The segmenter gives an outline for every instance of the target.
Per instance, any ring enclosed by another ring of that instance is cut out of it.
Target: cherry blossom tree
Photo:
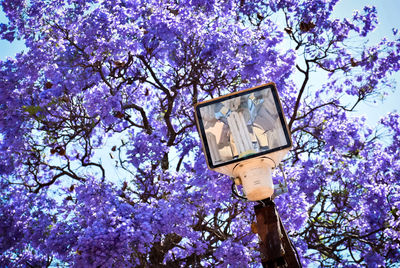
[[[400,258],[400,118],[398,113],[388,114],[374,129],[353,112],[360,103],[373,99],[395,87],[390,77],[400,69],[400,36],[395,29],[392,36],[372,45],[365,41],[378,23],[376,8],[367,7],[342,20],[332,15],[337,0],[294,1],[290,0],[220,1],[190,0],[43,1],[2,0],[1,4],[9,22],[0,26],[1,37],[11,42],[16,39],[25,41],[26,49],[15,57],[0,62],[0,265],[11,267],[44,267],[52,265],[83,267],[242,267],[259,265],[258,240],[249,227],[254,219],[253,203],[235,199],[232,195],[230,178],[207,169],[194,121],[194,103],[272,81],[277,85],[294,144],[290,154],[274,173],[275,183],[287,180],[289,192],[275,198],[275,202],[284,224],[298,251],[304,265],[363,267],[396,267]]]

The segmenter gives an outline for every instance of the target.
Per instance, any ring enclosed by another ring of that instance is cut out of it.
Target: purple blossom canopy
[[[3,41],[24,40],[26,49],[15,57],[0,62],[0,267],[43,267],[56,266],[93,267],[256,267],[260,262],[257,237],[249,228],[254,218],[253,203],[235,199],[231,194],[231,178],[208,170],[194,122],[194,103],[269,82],[276,82],[294,145],[281,167],[272,172],[276,184],[287,180],[289,192],[275,198],[284,225],[298,250],[304,265],[331,267],[398,267],[400,258],[400,117],[396,112],[387,114],[374,129],[354,113],[359,104],[379,97],[395,87],[390,76],[400,70],[400,37],[397,31],[374,45],[366,41],[378,22],[376,7],[366,7],[347,18],[339,19],[332,15],[337,0],[296,1],[290,0],[223,1],[187,0],[47,1],[1,0],[2,7],[9,21],[0,25],[0,34]]]

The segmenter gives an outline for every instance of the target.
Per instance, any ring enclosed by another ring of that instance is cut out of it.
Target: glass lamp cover
[[[197,104],[196,109],[196,117],[209,167],[214,168],[251,158],[256,157],[287,148],[291,147],[291,141],[289,132],[284,117],[276,88],[274,84],[269,84],[241,91]]]

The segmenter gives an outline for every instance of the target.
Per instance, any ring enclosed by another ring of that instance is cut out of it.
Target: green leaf
[[[39,112],[44,110],[39,106],[24,106],[26,105],[22,106],[22,108],[32,116],[34,116]]]

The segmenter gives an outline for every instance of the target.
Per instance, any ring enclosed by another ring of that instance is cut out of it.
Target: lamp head
[[[237,92],[196,104],[195,109],[196,120],[208,166],[212,170],[234,177],[240,177],[248,200],[261,200],[271,196],[273,192],[273,188],[271,176],[271,169],[278,165],[292,145],[289,130],[284,117],[277,90],[274,82]]]

